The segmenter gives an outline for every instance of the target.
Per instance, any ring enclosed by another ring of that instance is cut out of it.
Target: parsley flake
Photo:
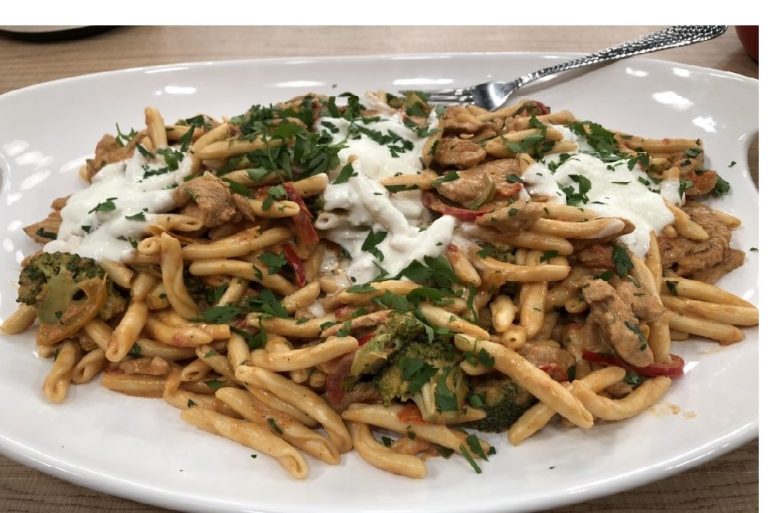
[[[383,260],[384,256],[383,254],[376,246],[383,241],[387,237],[387,232],[384,231],[380,232],[375,232],[372,228],[368,234],[362,246],[362,250],[370,253],[374,255],[374,257],[381,261]]]
[[[125,216],[125,219],[132,221],[146,221],[146,217],[143,211],[138,213],[131,216]]]
[[[116,210],[116,206],[114,202],[117,198],[115,197],[111,197],[102,202],[99,203],[87,213],[100,212],[107,212]]]

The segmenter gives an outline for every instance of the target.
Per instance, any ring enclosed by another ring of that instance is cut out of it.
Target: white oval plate
[[[686,358],[686,377],[675,382],[664,403],[680,407],[678,415],[663,407],[626,422],[599,425],[587,432],[552,425],[517,448],[510,447],[503,435],[488,437],[499,451],[476,476],[461,457],[430,460],[428,477],[418,482],[374,470],[354,455],[346,455],[340,466],[332,467],[312,461],[308,480],[294,482],[269,457],[250,458],[250,450],[195,429],[179,419],[177,411],[158,400],[132,398],[107,391],[96,384],[73,387],[63,406],[45,403],[39,389],[51,363],[36,359],[32,334],[0,339],[0,450],[19,461],[78,484],[146,503],[192,511],[327,512],[509,512],[556,506],[616,492],[670,475],[723,453],[757,436],[757,329],[749,329],[745,341],[724,349],[710,342],[674,343],[674,351]],[[235,115],[254,104],[273,102],[309,92],[330,93],[446,87],[512,77],[566,59],[568,55],[480,54],[294,59],[188,64],[119,71],[43,84],[0,96],[0,165],[2,176],[0,200],[0,319],[14,310],[19,259],[36,248],[22,233],[21,226],[45,217],[51,200],[81,187],[76,171],[104,132],[114,133],[116,121],[124,128],[142,126],[144,106],[156,105],[168,120],[200,113]],[[651,60],[633,59],[530,88],[525,94],[603,125],[646,136],[701,138],[712,166],[730,181],[733,191],[716,205],[742,218],[744,226],[735,233],[735,246],[748,251],[745,265],[722,280],[722,286],[757,304],[757,255],[747,250],[757,244],[758,194],[749,176],[746,159],[748,144],[757,127],[757,81],[725,72]]]

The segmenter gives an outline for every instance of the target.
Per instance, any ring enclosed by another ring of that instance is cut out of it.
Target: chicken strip
[[[590,306],[588,321],[595,322],[605,340],[611,344],[619,355],[627,362],[638,367],[645,367],[653,363],[653,354],[644,335],[641,331],[639,321],[628,304],[622,299],[616,289],[604,280],[592,280],[583,289],[584,299]]]

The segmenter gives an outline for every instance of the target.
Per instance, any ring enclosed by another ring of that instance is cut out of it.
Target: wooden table
[[[142,27],[115,29],[86,39],[40,44],[0,39],[1,70],[0,93],[41,82],[93,72],[147,65],[206,60],[290,56],[373,54],[420,52],[537,51],[592,51],[655,30],[649,27],[272,27],[202,28],[198,27]],[[557,510],[561,512],[627,511],[701,511],[734,513],[758,511],[758,442],[754,441],[714,461],[671,478],[620,494]],[[0,511],[5,512],[158,512],[164,510],[109,496],[67,483],[25,467],[0,456]],[[716,40],[687,48],[668,50],[653,57],[730,71],[757,78],[759,67],[743,53],[735,33],[733,29]],[[749,158],[753,176],[757,180],[757,148],[755,144]]]

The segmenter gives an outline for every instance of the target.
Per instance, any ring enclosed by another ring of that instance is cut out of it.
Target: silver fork
[[[522,87],[543,77],[577,68],[671,48],[684,46],[713,39],[725,33],[727,26],[672,26],[628,42],[622,43],[603,50],[562,63],[535,71],[509,82],[492,81],[465,88],[419,91],[427,95],[428,102],[438,104],[474,104],[489,110],[495,110],[503,106],[509,98]]]

